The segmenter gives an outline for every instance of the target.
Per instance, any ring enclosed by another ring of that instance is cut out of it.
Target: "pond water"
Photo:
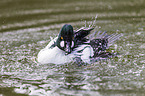
[[[145,38],[144,40],[145,32],[145,0],[77,0],[11,0],[0,0],[0,96],[25,96],[29,95],[42,96],[106,96],[129,96],[144,96],[145,84]],[[72,63],[61,65],[50,64],[42,65],[34,61],[39,51],[47,45],[50,40],[58,35],[60,29],[64,24],[68,23],[73,25],[75,29],[85,26],[85,20],[87,23],[86,27],[90,25],[88,24],[94,19],[97,14],[98,17],[95,24],[97,28],[94,30],[108,31],[109,34],[115,33],[124,34],[114,45],[110,47],[109,51],[120,53],[117,57],[110,58],[106,60],[101,60],[93,64],[88,65],[79,67]]]

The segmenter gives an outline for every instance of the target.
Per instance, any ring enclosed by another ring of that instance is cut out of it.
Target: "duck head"
[[[74,34],[73,27],[71,25],[67,24],[65,24],[60,31],[60,32],[58,36],[57,42],[55,43],[57,43],[57,47],[64,51],[65,51],[66,55],[71,53],[74,47],[75,43],[74,38]]]

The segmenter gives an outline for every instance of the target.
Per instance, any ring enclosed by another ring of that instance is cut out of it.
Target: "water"
[[[17,96],[33,95],[44,96],[61,96],[67,95],[84,96],[117,96],[115,95],[124,96],[144,96],[145,84],[145,38],[144,40],[145,32],[145,6],[144,8],[145,3],[144,0],[135,0],[137,1],[129,0],[83,0],[83,2],[80,0],[68,0],[70,1],[62,0],[5,0],[1,0],[0,3],[0,52],[0,95],[8,96],[12,95]],[[95,18],[96,14],[98,15],[96,22],[96,26],[97,26],[95,30],[108,31],[108,33],[122,33],[124,36],[109,49],[110,52],[115,52],[119,53],[118,57],[108,58],[110,59],[99,61],[90,65],[79,67],[73,63],[62,65],[56,65],[52,64],[48,65],[42,65],[34,61],[39,51],[47,45],[51,38],[57,36],[60,29],[64,24],[68,23],[73,25],[75,29],[85,26],[85,21],[90,22]]]

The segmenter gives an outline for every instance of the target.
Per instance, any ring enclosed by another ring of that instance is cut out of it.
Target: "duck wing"
[[[74,37],[76,41],[76,45],[78,45],[82,44],[82,43],[87,41],[88,39],[85,38],[86,36],[90,34],[90,32],[95,28],[89,28],[83,27],[75,31],[74,32]]]
[[[112,53],[108,53],[110,54],[108,55],[107,56],[108,52],[105,52],[106,48],[107,49],[117,41],[122,35],[123,34],[114,34],[108,35],[105,30],[105,32],[99,31],[98,31],[97,37],[94,39],[90,40],[90,44],[93,49],[94,53],[94,56],[92,57],[104,57],[108,56]],[[97,33],[96,31],[95,33]]]
[[[93,49],[94,53],[94,56],[92,57],[97,57],[108,48],[108,39],[106,38],[96,38],[98,39],[94,39],[90,41],[90,44]]]

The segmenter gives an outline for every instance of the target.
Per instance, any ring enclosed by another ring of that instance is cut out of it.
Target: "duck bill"
[[[67,55],[71,53],[71,43],[70,42],[66,42],[66,46],[65,50],[66,54]]]

